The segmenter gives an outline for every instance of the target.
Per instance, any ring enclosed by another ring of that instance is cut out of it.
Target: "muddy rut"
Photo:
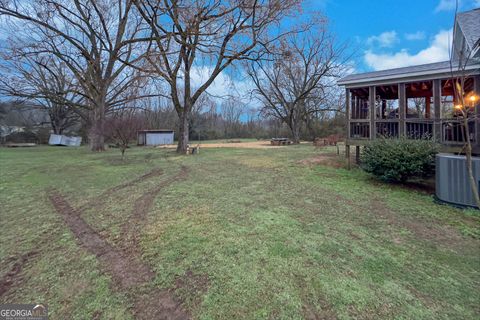
[[[96,256],[105,272],[112,276],[117,289],[127,294],[132,300],[134,307],[134,315],[136,319],[189,319],[188,315],[179,303],[168,290],[157,290],[145,293],[139,296],[132,296],[130,289],[146,284],[154,278],[155,274],[149,266],[140,260],[138,244],[138,237],[147,214],[151,208],[158,193],[173,182],[185,179],[188,174],[188,169],[182,165],[179,173],[161,182],[152,189],[144,192],[135,202],[130,218],[122,227],[123,240],[120,246],[115,246],[111,244],[89,225],[85,221],[81,216],[83,211],[74,209],[60,192],[53,190],[47,194],[56,211],[60,214],[80,245],[88,251]],[[104,195],[111,194],[121,189],[134,186],[145,179],[151,178],[161,174],[161,170],[152,170],[152,171],[134,180],[110,189],[103,193]],[[97,197],[94,201],[99,201]]]
[[[146,220],[146,217],[152,206],[156,197],[162,189],[174,182],[186,179],[188,172],[188,167],[182,166],[179,173],[161,182],[152,189],[144,192],[143,195],[135,200],[130,217],[122,227],[122,246],[127,249],[138,249],[139,236]]]
[[[113,195],[117,192],[121,190],[125,189],[129,187],[132,187],[145,180],[150,178],[157,177],[163,174],[163,169],[156,168],[136,178],[116,186],[110,188],[106,190],[92,200],[78,209],[81,211],[101,206],[105,198]]]

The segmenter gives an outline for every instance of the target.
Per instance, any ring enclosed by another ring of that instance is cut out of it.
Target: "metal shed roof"
[[[174,132],[174,130],[168,129],[149,129],[147,130],[139,130],[138,133],[170,133]]]

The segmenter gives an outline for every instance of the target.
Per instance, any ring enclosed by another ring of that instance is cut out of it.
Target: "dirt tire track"
[[[92,200],[88,202],[79,208],[78,211],[83,211],[101,205],[101,202],[107,197],[112,195],[116,192],[126,188],[131,187],[147,179],[159,176],[163,174],[163,170],[159,168],[156,168],[136,178],[119,185],[110,188],[103,192]]]
[[[159,183],[154,189],[147,191],[135,201],[132,212],[129,219],[122,225],[122,246],[128,250],[131,249],[138,249],[139,238],[141,229],[144,226],[147,214],[153,205],[155,199],[161,190],[174,182],[184,180],[188,175],[189,171],[187,167],[182,166],[179,173]]]
[[[133,298],[129,289],[144,284],[153,279],[154,273],[149,266],[141,262],[136,253],[139,233],[145,217],[152,206],[155,198],[162,189],[174,182],[185,179],[188,174],[188,167],[182,166],[180,172],[157,185],[153,190],[148,191],[135,201],[134,208],[131,221],[123,226],[126,235],[132,236],[128,246],[122,250],[110,244],[98,233],[85,222],[81,216],[81,210],[75,210],[58,191],[51,191],[48,196],[56,210],[70,229],[81,246],[95,255],[107,273],[111,274],[120,289],[132,298],[134,305],[134,315],[136,319],[151,319],[154,314],[156,319],[169,319],[182,320],[189,319],[187,312],[183,309],[182,305],[173,298],[173,294],[167,290],[157,290]],[[135,184],[144,179],[162,174],[161,170],[152,171],[131,181],[108,190],[104,194],[113,192]]]
[[[134,179],[113,187],[105,191],[102,195],[109,195],[122,189],[133,186],[138,183],[142,182],[143,180],[162,175],[163,174],[163,170],[159,168],[155,168],[145,174],[142,175]]]
[[[38,254],[38,251],[33,250],[20,256],[20,258],[14,263],[12,267],[0,280],[0,297],[7,293],[12,286],[21,279],[20,275],[26,263]]]
[[[118,285],[125,289],[143,283],[152,279],[153,275],[152,271],[146,266],[136,259],[130,257],[111,245],[105,240],[81,218],[80,213],[72,207],[60,193],[56,191],[49,194],[49,198],[58,213],[59,213],[82,247],[86,249],[97,257],[107,272],[111,274]]]

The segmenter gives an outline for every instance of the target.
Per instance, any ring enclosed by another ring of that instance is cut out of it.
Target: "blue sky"
[[[447,60],[454,18],[455,0],[350,0],[307,0],[304,6],[305,13],[311,10],[320,10],[328,17],[331,29],[339,41],[348,41],[355,54],[355,72],[361,72]],[[480,0],[459,0],[459,11],[464,11],[480,7]]]

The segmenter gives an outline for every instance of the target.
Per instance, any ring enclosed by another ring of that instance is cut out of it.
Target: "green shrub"
[[[438,147],[436,143],[429,139],[423,140],[412,140],[404,138],[397,138],[393,139],[385,138],[380,138],[373,141],[365,147],[361,155],[361,166],[364,170],[385,181],[392,182],[404,182],[413,177],[426,177],[434,174],[435,159],[435,155],[438,151]]]

